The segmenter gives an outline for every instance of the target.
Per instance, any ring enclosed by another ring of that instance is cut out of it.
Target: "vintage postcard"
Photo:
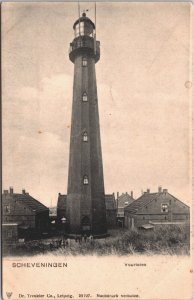
[[[41,300],[97,299],[192,300],[192,285],[193,274],[191,237],[192,231],[192,17],[192,4],[188,2],[96,2],[4,2],[1,6],[2,80],[2,143],[3,185],[1,206],[2,210],[2,299],[7,300]]]

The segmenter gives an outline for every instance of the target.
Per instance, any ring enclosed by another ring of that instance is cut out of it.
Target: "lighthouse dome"
[[[86,15],[86,13],[83,13],[81,17],[74,23],[73,28],[75,32],[75,37],[79,36],[80,34],[81,36],[85,35],[93,37],[94,35],[95,25]]]

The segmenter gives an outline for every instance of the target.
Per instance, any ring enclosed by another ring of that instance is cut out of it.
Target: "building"
[[[55,206],[51,206],[53,207],[49,207],[49,217],[51,218],[55,218],[57,215],[57,207]]]
[[[67,195],[62,195],[60,192],[58,195],[57,210],[57,216],[58,220],[60,220],[65,217],[66,219],[66,215],[67,201]]]
[[[73,26],[75,37],[70,45],[69,56],[70,60],[74,63],[74,74],[73,97],[71,126],[70,147],[68,179],[66,215],[70,233],[75,234],[84,233],[96,235],[103,235],[107,233],[105,198],[101,144],[99,118],[97,90],[95,70],[95,64],[100,58],[100,42],[96,40],[95,24],[83,13],[81,17],[75,22]]]
[[[63,195],[59,193],[58,197],[57,208],[57,226],[59,230],[65,229],[63,230],[68,231],[69,229],[69,223],[68,225],[66,216],[67,206],[67,195]]]
[[[19,235],[24,237],[34,235],[38,235],[44,232],[48,231],[49,225],[49,209],[37,200],[35,199],[23,190],[21,194],[17,193],[14,193],[13,188],[10,188],[10,190],[4,190],[2,197],[2,213],[3,223],[6,229],[4,230],[10,229],[12,224],[17,224],[17,228]],[[10,227],[6,226],[7,223]]]
[[[107,226],[109,228],[114,227],[116,226],[117,208],[115,196],[114,192],[113,194],[109,194],[105,195],[106,212]],[[67,217],[66,216],[67,200],[67,195],[61,195],[60,192],[58,196],[57,209],[57,221],[60,225],[62,219]]]
[[[116,223],[117,217],[117,207],[116,203],[115,194],[113,193],[114,194],[109,194],[105,195],[106,212],[107,226],[108,228],[115,227],[117,222]]]
[[[58,219],[57,218],[57,208],[56,206],[52,206],[50,207],[49,208],[49,219],[50,229],[50,233],[56,230],[57,228]]]
[[[122,193],[119,197],[119,193],[117,191],[117,201],[116,199],[117,205],[117,223],[120,227],[124,227],[124,209],[127,205],[131,204],[134,200],[133,195],[133,191],[131,191],[131,195],[130,195],[126,192],[127,193]]]
[[[12,245],[16,245],[19,237],[18,234],[18,224],[16,223],[3,223],[2,226],[2,235],[3,245],[7,245],[11,244]]]
[[[67,222],[67,215],[66,217],[67,209],[67,195],[63,195],[60,193],[58,194],[57,209],[57,226],[58,230],[67,232],[68,230],[69,232],[69,224]]]
[[[184,224],[189,223],[190,215],[190,208],[185,204],[169,193],[167,189],[162,189],[160,186],[157,193],[150,193],[150,190],[148,190],[140,197],[129,205],[125,207],[124,211],[125,217],[125,227],[131,229],[141,227],[147,224],[155,225],[176,224]]]

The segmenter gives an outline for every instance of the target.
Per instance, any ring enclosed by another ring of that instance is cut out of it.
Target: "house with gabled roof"
[[[22,193],[14,193],[13,187],[8,190],[4,190],[2,197],[2,215],[4,227],[6,224],[10,224],[14,223],[17,224],[19,233],[29,236],[32,234],[34,235],[38,235],[44,232],[47,232],[49,228],[49,209],[39,201],[31,196],[24,190],[22,190]]]
[[[125,227],[129,229],[138,228],[146,224],[150,224],[154,226],[158,225],[173,224],[185,224],[189,223],[190,217],[190,207],[169,193],[167,189],[162,189],[160,186],[157,193],[150,193],[149,188],[143,195],[133,202],[124,208]]]
[[[117,200],[116,198],[117,206],[117,224],[121,227],[125,226],[124,225],[124,208],[130,204],[134,201],[133,195],[133,191],[131,191],[131,194],[126,193],[122,193],[120,196],[118,191],[117,194]]]
[[[132,191],[130,196],[126,191],[126,193],[122,193],[119,197],[119,193],[117,193],[117,201],[118,213],[118,217],[124,217],[124,207],[125,207],[130,204],[134,201],[133,194],[133,193]]]
[[[66,217],[66,213],[67,201],[67,195],[65,195],[60,193],[58,194],[57,209],[57,217],[59,221],[63,218]]]
[[[117,207],[116,203],[115,194],[114,193],[110,194],[106,194],[105,197],[106,213],[106,219],[108,228],[117,226],[116,225],[117,217]]]

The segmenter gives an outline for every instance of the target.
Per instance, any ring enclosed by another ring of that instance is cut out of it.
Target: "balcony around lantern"
[[[76,56],[80,54],[87,54],[93,56],[96,62],[99,60],[100,56],[100,42],[98,41],[96,41],[96,47],[95,46],[95,42],[94,38],[87,36],[80,36],[76,38],[75,38],[71,44],[70,43],[69,53],[69,57],[72,62],[74,62]],[[96,52],[95,49],[96,48]]]

